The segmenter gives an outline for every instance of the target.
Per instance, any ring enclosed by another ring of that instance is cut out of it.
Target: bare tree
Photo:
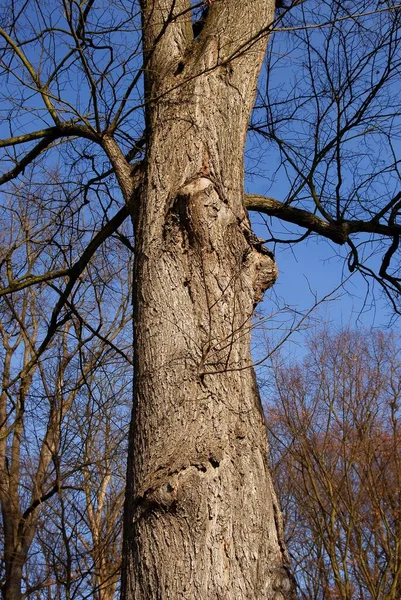
[[[115,597],[120,577],[122,512],[125,478],[124,460],[127,444],[128,409],[131,383],[114,360],[112,369],[110,363],[106,363],[104,370],[96,371],[87,379],[76,400],[63,429],[71,432],[63,442],[63,446],[68,446],[61,455],[60,472],[64,474],[64,484],[59,494],[46,504],[42,513],[37,535],[38,558],[46,565],[46,576],[42,576],[39,597],[48,589],[51,597],[93,598],[97,600],[109,600]]]
[[[2,595],[6,599],[17,599],[41,589],[49,576],[31,569],[36,560],[31,558],[44,504],[55,497],[63,507],[63,493],[78,472],[86,473],[95,458],[78,453],[67,460],[68,449],[77,435],[77,427],[71,432],[71,409],[77,415],[78,402],[82,397],[82,388],[91,381],[91,394],[95,396],[94,380],[106,377],[105,367],[116,369],[123,359],[123,341],[131,314],[130,302],[127,298],[125,269],[127,257],[122,261],[124,278],[117,280],[118,264],[103,269],[100,257],[86,272],[86,281],[69,301],[69,315],[58,324],[56,334],[43,352],[38,352],[47,333],[48,310],[54,303],[55,289],[42,284],[38,287],[29,286],[5,298],[0,317],[0,330],[3,351],[1,369],[2,383],[0,400],[1,426],[0,454],[1,458],[0,498],[3,533]],[[46,206],[46,197],[35,200],[30,189],[18,198],[14,192],[11,202],[3,204],[2,218],[7,225],[4,253],[8,282],[13,281],[17,270],[22,281],[34,277],[37,269],[45,265],[50,269],[61,248],[70,253],[70,239],[58,226],[51,207]],[[80,511],[93,516],[90,531],[96,536],[95,526],[115,530],[116,515],[105,517],[103,505],[112,498],[109,484],[115,485],[116,478],[111,482],[110,462],[116,444],[120,443],[116,435],[111,441],[110,416],[97,410],[97,423],[85,440],[85,444],[99,444],[102,435],[105,447],[92,468],[93,476],[108,476],[107,485],[102,484],[95,507],[90,501],[80,503]],[[100,551],[100,541],[94,538],[90,551],[97,576],[96,588],[106,583],[106,559]],[[115,311],[107,300],[107,287],[111,283],[114,288],[114,298],[120,283],[120,302]],[[122,509],[117,496],[111,511]],[[78,558],[74,555],[71,567],[75,569]],[[120,354],[116,352],[116,341],[120,348]],[[77,480],[72,486],[77,490]]]
[[[287,542],[296,570],[301,595],[306,599],[324,600],[363,598],[367,600],[394,600],[399,599],[401,580],[400,539],[401,507],[399,490],[401,481],[400,425],[401,369],[399,338],[382,332],[353,332],[348,329],[336,334],[326,329],[309,339],[307,356],[298,364],[290,366],[284,361],[274,369],[276,389],[268,408],[271,445],[275,476],[283,507]]]
[[[269,143],[264,148],[279,152],[266,168],[272,180],[287,181],[282,200],[250,194],[245,201],[248,208],[279,218],[264,222],[269,230],[268,241],[287,244],[319,237],[333,242],[333,250],[341,256],[350,272],[359,272],[369,285],[378,285],[395,310],[399,311],[400,278],[398,257],[400,198],[400,155],[398,145],[400,111],[395,82],[399,80],[401,64],[399,7],[361,0],[357,2],[304,2],[298,10],[291,11],[279,25],[280,32],[273,36],[250,128],[260,149],[260,135]]]
[[[10,294],[39,283],[59,287],[46,334],[35,349],[36,361],[70,317],[71,297],[77,294],[91,260],[111,234],[131,246],[119,228],[129,213],[134,227],[136,257],[134,271],[134,406],[129,446],[122,576],[123,600],[153,598],[289,598],[294,594],[281,527],[280,514],[269,471],[265,423],[252,366],[250,334],[254,309],[278,275],[273,255],[252,232],[246,208],[257,210],[311,232],[351,249],[349,267],[354,270],[363,263],[357,244],[385,244],[379,269],[367,271],[381,282],[396,306],[399,287],[396,259],[399,237],[399,195],[390,188],[372,198],[384,173],[399,184],[398,158],[374,173],[376,184],[367,185],[356,179],[352,188],[371,195],[362,202],[357,191],[344,191],[341,144],[349,141],[354,121],[364,126],[377,116],[399,74],[399,10],[373,2],[305,3],[275,15],[275,0],[211,0],[197,5],[189,0],[150,0],[77,3],[65,0],[47,5],[31,0],[25,3],[13,2],[2,12],[3,122],[2,157],[5,170],[0,183],[30,180],[48,184],[48,172],[57,165],[59,186],[69,211],[58,209],[56,221],[76,235],[77,243],[70,241],[68,251],[54,243],[58,260],[38,274],[12,275],[2,294]],[[281,35],[290,33],[308,66],[323,65],[330,111],[318,104],[323,75],[319,71],[308,92],[309,104],[315,101],[318,127],[308,121],[301,94],[282,103],[264,99],[257,111],[283,106],[283,113],[252,126],[261,139],[278,146],[291,182],[288,197],[283,201],[244,193],[244,147],[269,35]],[[352,32],[335,43],[344,56],[358,35],[366,58],[361,72],[348,69],[353,86],[345,92],[342,79],[330,77],[332,52],[324,42],[319,54],[307,33],[302,46],[297,31],[309,31],[304,21],[313,15],[313,27],[341,34],[352,24]],[[397,109],[378,129],[397,132]],[[86,215],[90,208],[91,228],[76,228],[76,214]],[[292,126],[296,140],[278,134],[280,122]],[[368,36],[363,19],[376,17],[374,35]],[[295,101],[293,112],[286,107],[291,99]]]

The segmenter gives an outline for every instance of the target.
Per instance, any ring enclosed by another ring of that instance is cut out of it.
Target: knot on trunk
[[[184,248],[205,247],[209,247],[209,234],[210,222],[216,218],[219,208],[215,201],[215,194],[213,192],[213,183],[208,179],[204,177],[199,177],[189,182],[179,190],[166,216],[164,230],[164,240],[171,246],[178,243]]]
[[[276,569],[273,573],[272,578],[272,589],[274,593],[273,600],[296,600],[297,597],[296,592],[296,586],[295,581],[289,570],[287,566],[281,566]]]
[[[278,270],[273,252],[263,245],[264,241],[260,239],[255,235],[249,229],[245,229],[244,233],[249,245],[244,255],[244,260],[251,266],[252,272],[252,279],[254,295],[254,307],[263,299],[263,295],[266,290],[273,286],[278,276]]]
[[[199,455],[198,459],[181,465],[171,465],[167,467],[161,467],[154,473],[147,476],[141,489],[137,491],[136,500],[137,517],[142,517],[150,512],[182,514],[196,516],[202,497],[202,480],[208,472],[213,471],[220,466],[221,457],[218,452],[211,452],[208,457]]]

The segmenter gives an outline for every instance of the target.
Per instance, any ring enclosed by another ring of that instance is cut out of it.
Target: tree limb
[[[23,278],[12,281],[8,287],[0,289],[0,297],[13,293],[44,282],[49,281],[65,276],[69,276],[72,269],[67,268],[37,275],[32,275],[23,277]]]
[[[307,211],[282,203],[275,199],[261,195],[249,194],[244,194],[244,204],[247,209],[263,213],[305,228],[329,239],[339,245],[344,245],[347,241],[350,234],[357,233],[372,233],[390,237],[398,237],[401,233],[401,226],[396,224],[387,225],[379,223],[374,219],[369,221],[359,220],[344,220],[340,222],[334,222],[330,223]]]
[[[44,151],[48,149],[51,144],[57,139],[62,137],[77,136],[85,138],[95,142],[99,142],[95,134],[86,127],[78,125],[67,125],[63,126],[58,126],[35,132],[2,140],[0,140],[0,147],[12,146],[41,138],[39,142],[17,162],[16,166],[9,171],[3,174],[0,178],[0,185],[12,180],[22,173],[23,173],[26,167]]]
[[[95,236],[88,245],[82,254],[79,260],[75,262],[69,271],[69,280],[64,290],[60,293],[60,297],[53,310],[46,334],[40,346],[31,359],[17,377],[10,385],[12,385],[17,379],[25,377],[29,373],[45,350],[52,339],[58,328],[70,318],[71,312],[66,315],[59,321],[59,316],[69,297],[76,283],[89,263],[95,252],[101,245],[123,222],[127,217],[129,213],[126,204],[107,223]]]

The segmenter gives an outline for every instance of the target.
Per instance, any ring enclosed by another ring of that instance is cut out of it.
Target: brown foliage
[[[398,338],[390,333],[345,330],[335,334],[325,329],[309,339],[308,352],[303,361],[293,366],[283,365],[276,359],[274,398],[268,407],[270,438],[276,483],[283,507],[288,547],[295,565],[302,598],[310,600],[356,600],[399,600],[401,588],[401,435],[400,417],[401,367]]]

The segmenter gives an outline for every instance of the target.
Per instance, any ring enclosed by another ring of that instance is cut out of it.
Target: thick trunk
[[[122,596],[124,600],[187,599],[283,599],[293,597],[280,531],[279,512],[269,473],[265,424],[250,357],[250,332],[253,309],[277,275],[274,260],[251,233],[248,219],[243,207],[243,149],[263,46],[253,48],[253,62],[242,59],[213,69],[219,58],[219,43],[205,39],[205,51],[194,60],[182,61],[172,77],[163,76],[163,83],[149,76],[148,95],[157,96],[148,109],[148,138],[145,176],[134,219],[137,246],[134,299],[135,315],[135,393],[126,500]]]

